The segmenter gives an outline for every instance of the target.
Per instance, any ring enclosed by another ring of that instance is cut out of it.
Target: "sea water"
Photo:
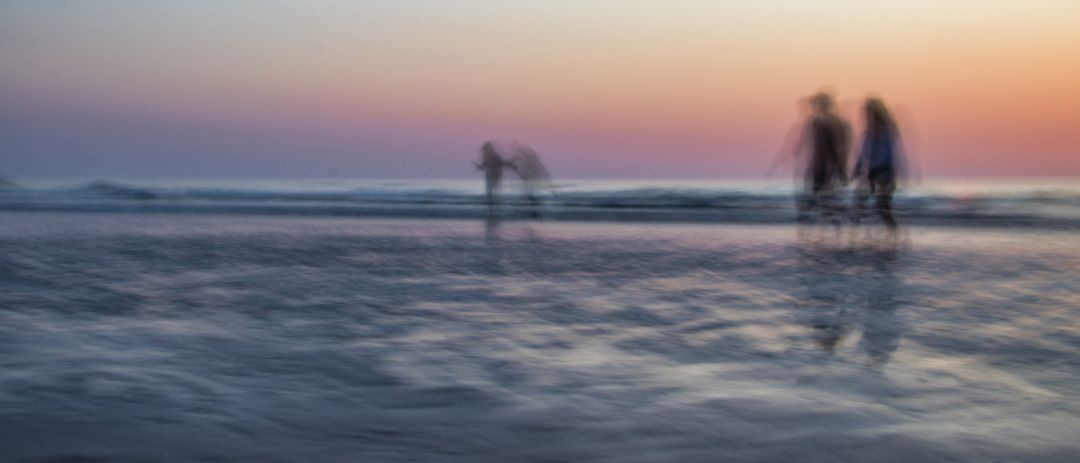
[[[544,202],[539,218],[509,195],[497,215],[489,217],[474,182],[284,182],[258,184],[122,183],[31,185],[0,197],[0,461],[342,461],[1072,461],[1079,450],[1080,408],[1075,400],[1080,379],[1080,240],[1074,231],[1075,191],[1071,184],[973,187],[955,183],[897,198],[905,238],[890,241],[880,228],[800,231],[794,224],[789,187],[772,184],[569,182]]]
[[[247,180],[197,180],[115,181],[39,180],[0,190],[0,211],[77,211],[323,216],[443,218],[484,218],[492,215],[479,180],[356,180],[343,179]],[[518,183],[506,182],[498,199],[499,217],[584,221],[627,221],[789,224],[793,213],[795,192],[790,181],[763,179],[755,180],[674,181],[650,180],[563,180],[538,191],[536,202],[526,200]],[[907,223],[959,226],[1012,226],[1023,225],[1072,229],[1080,223],[1080,179],[972,180],[952,179],[905,185],[895,199],[895,209]],[[838,200],[847,204],[851,198],[844,192]]]

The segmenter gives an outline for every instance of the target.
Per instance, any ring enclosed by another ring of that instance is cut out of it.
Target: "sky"
[[[475,176],[471,164],[484,140],[522,141],[539,151],[555,175],[566,178],[711,178],[763,176],[798,117],[797,100],[821,89],[830,89],[858,131],[860,101],[873,93],[891,105],[923,176],[1080,176],[1080,3],[1074,0],[731,1],[709,0],[547,0],[543,1],[479,0],[310,1],[260,0],[159,2],[111,0],[0,1],[0,176],[19,177],[292,177],[447,178]]]

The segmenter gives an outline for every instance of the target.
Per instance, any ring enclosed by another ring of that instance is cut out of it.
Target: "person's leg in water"
[[[795,195],[795,203],[797,215],[797,222],[801,225],[809,225],[811,221],[811,213],[815,208],[815,194],[811,189],[807,188]]]
[[[807,174],[800,192],[795,195],[795,203],[797,214],[797,222],[804,225],[808,225],[811,220],[811,213],[816,208],[817,204],[816,198],[818,190],[818,185],[815,177]]]
[[[497,171],[488,171],[485,178],[485,188],[487,204],[488,204],[489,214],[494,214],[498,207],[498,195],[499,185],[501,178],[501,172]]]
[[[890,172],[876,172],[871,174],[870,179],[875,195],[875,209],[890,233],[892,238],[897,238],[898,224],[893,215],[892,199],[895,188],[895,176]]]
[[[843,181],[835,176],[827,172],[819,172],[815,177],[815,204],[824,223],[833,225],[837,236],[839,235],[841,229],[844,209],[839,196],[843,188]]]
[[[812,215],[817,208],[817,192],[818,188],[817,179],[812,171],[808,171],[803,177],[802,186],[795,195],[796,218],[797,226],[797,234],[800,239],[808,238],[813,225],[813,217]]]
[[[804,194],[801,201],[798,219],[802,226],[799,233],[809,232],[816,221],[816,216],[825,215],[827,209],[828,181],[828,175],[821,169],[813,169],[807,173]]]
[[[844,187],[838,182],[832,182],[825,191],[823,196],[825,200],[823,210],[823,215],[833,226],[837,237],[840,233],[845,215],[845,208],[841,197]]]
[[[826,229],[828,224],[835,222],[835,193],[831,186],[826,185],[816,192],[816,203],[818,211],[818,216],[821,218],[823,226],[822,230]]]
[[[865,215],[866,203],[872,194],[873,188],[871,184],[865,179],[860,179],[854,188],[852,195],[852,204],[849,217],[852,227],[849,231],[849,237],[853,243],[857,230],[861,228],[863,215]]]
[[[539,212],[540,201],[536,187],[532,182],[528,181],[523,185],[525,198],[529,206],[529,214],[531,218],[540,218],[540,210]]]
[[[839,196],[845,182],[842,177],[843,173],[838,175],[824,166],[819,166],[814,173],[814,205],[825,223],[830,223],[834,226],[837,237],[839,235],[842,224],[843,208]]]

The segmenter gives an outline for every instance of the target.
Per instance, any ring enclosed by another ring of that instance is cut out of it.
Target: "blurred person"
[[[811,98],[810,102],[813,112],[804,133],[803,143],[810,143],[810,154],[804,177],[808,196],[805,200],[804,206],[807,213],[816,210],[839,226],[839,219],[837,199],[837,190],[847,184],[847,155],[850,143],[850,131],[849,124],[833,111],[833,98],[827,93],[822,92]]]
[[[865,124],[859,154],[851,176],[856,183],[852,219],[855,224],[860,224],[867,200],[871,195],[875,198],[874,209],[890,232],[895,238],[898,224],[893,214],[892,197],[897,187],[897,183],[905,172],[904,160],[902,155],[899,130],[890,112],[882,100],[875,97],[867,98],[864,106]]]
[[[513,164],[503,158],[496,149],[492,142],[488,141],[483,144],[480,151],[480,160],[474,162],[476,169],[484,172],[485,178],[485,191],[486,199],[489,209],[489,213],[493,212],[497,208],[499,199],[498,195],[501,184],[502,175],[505,168],[513,168]]]
[[[787,150],[795,158],[797,171],[801,170],[803,183],[801,196],[796,200],[800,222],[808,222],[815,211],[839,226],[841,206],[837,198],[837,190],[847,184],[846,170],[850,141],[850,125],[834,111],[834,102],[832,96],[825,92],[819,92],[805,101],[810,110],[800,128],[789,132],[782,155]],[[780,157],[770,169],[770,173],[779,163]],[[800,99],[800,110],[804,105]]]
[[[511,168],[517,173],[522,182],[522,187],[526,198],[533,207],[539,204],[538,192],[543,188],[551,188],[551,179],[548,171],[533,148],[528,145],[514,145],[515,154],[510,163]]]

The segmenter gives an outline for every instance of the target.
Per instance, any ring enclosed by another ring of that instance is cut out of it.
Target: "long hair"
[[[897,135],[895,122],[883,101],[875,96],[867,99],[865,104],[866,130],[868,134],[880,134]]]
[[[856,170],[887,169],[899,177],[905,176],[907,167],[900,141],[900,134],[895,121],[885,104],[879,97],[868,97],[865,103],[865,131],[863,137],[863,147],[856,165]]]

